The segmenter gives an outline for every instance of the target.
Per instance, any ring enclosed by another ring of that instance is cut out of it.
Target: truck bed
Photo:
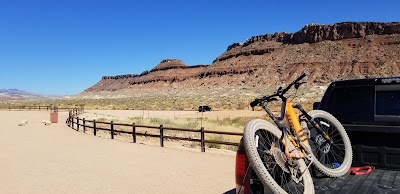
[[[344,176],[338,178],[314,177],[314,182],[315,190],[317,194],[334,194],[338,193],[343,194],[356,194],[379,193],[392,194],[396,193],[400,193],[400,171],[384,170],[378,169],[374,169],[370,174],[366,175],[352,175],[348,173]]]

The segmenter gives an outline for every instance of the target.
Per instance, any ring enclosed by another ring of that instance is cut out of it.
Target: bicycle
[[[264,109],[276,125],[261,119],[256,119],[248,122],[244,130],[244,144],[251,166],[264,186],[271,191],[275,193],[314,193],[314,187],[309,168],[312,164],[320,171],[324,174],[330,177],[338,177],[343,175],[350,169],[352,158],[352,150],[349,138],[345,130],[339,121],[329,113],[321,110],[314,110],[308,113],[304,110],[300,104],[292,105],[292,100],[284,96],[290,90],[293,85],[297,91],[300,86],[307,82],[299,82],[306,76],[305,72],[285,88],[280,87],[274,94],[257,98],[250,103],[251,107],[260,106]],[[277,101],[279,97],[282,102],[280,117],[276,117],[267,106],[268,102]],[[299,110],[301,114],[297,116],[295,109]],[[285,119],[286,123],[281,122]]]

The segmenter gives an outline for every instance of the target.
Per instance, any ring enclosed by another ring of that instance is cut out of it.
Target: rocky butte
[[[280,32],[251,37],[243,43],[235,43],[229,46],[226,51],[219,56],[209,65],[186,66],[183,61],[176,59],[166,59],[162,61],[154,68],[139,75],[131,74],[115,76],[104,76],[98,83],[84,91],[81,95],[89,95],[97,92],[112,91],[125,91],[141,89],[178,89],[195,91],[199,88],[206,88],[210,91],[217,88],[241,88],[258,93],[264,88],[276,88],[277,84],[287,83],[305,71],[310,73],[306,80],[309,86],[323,86],[334,80],[388,76],[400,76],[400,22],[381,23],[377,22],[343,22],[330,25],[311,24],[305,26],[297,32],[293,33]]]

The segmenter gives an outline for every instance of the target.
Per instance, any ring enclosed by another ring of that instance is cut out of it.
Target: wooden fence
[[[136,125],[135,123],[129,124],[109,122],[105,122],[93,120],[85,120],[85,118],[81,118],[77,117],[70,113],[69,119],[67,121],[68,126],[77,131],[81,130],[85,133],[88,128],[92,130],[95,137],[98,130],[109,131],[111,135],[111,139],[114,139],[114,135],[119,133],[124,134],[130,134],[132,137],[132,142],[136,144],[137,136],[152,137],[160,139],[160,146],[164,148],[164,140],[167,139],[195,142],[199,142],[201,146],[201,151],[205,153],[206,144],[215,144],[236,146],[240,143],[236,142],[232,142],[211,140],[207,140],[205,137],[206,134],[229,135],[232,136],[243,136],[243,133],[231,132],[216,131],[206,130],[202,127],[199,129],[191,129],[179,128],[165,127],[162,125],[158,126],[154,126]],[[166,135],[164,132],[168,130],[171,131],[187,132],[200,135],[200,139],[193,138],[189,137],[179,137]],[[150,134],[138,132],[137,131],[138,128],[145,128],[154,130],[158,132],[158,134]],[[115,130],[115,126],[121,126],[130,127],[130,131]],[[100,127],[96,125],[98,124],[109,125],[109,127]],[[89,122],[92,125],[88,125]]]
[[[48,111],[53,109],[55,107],[51,106],[9,106],[8,109],[11,110],[44,110]]]
[[[26,106],[20,105],[22,106],[8,106],[8,108],[10,111],[13,110],[20,110],[20,111],[24,110],[28,110],[30,111],[35,110],[39,110],[39,111],[43,110],[56,112],[63,111],[69,112],[72,110],[75,114],[76,112],[75,116],[84,112],[84,108],[66,107],[62,108],[54,106]]]
[[[68,120],[72,118],[73,117],[77,117],[79,115],[84,113],[84,109],[82,108],[77,109],[79,108],[72,108],[74,109],[69,109],[69,115]]]

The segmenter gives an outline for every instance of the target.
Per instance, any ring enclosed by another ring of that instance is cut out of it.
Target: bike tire
[[[326,133],[330,136],[334,143],[332,144],[334,147],[322,151],[325,148],[318,147],[318,143],[319,144],[315,137],[313,139],[313,134],[316,134],[315,130],[311,132],[311,136],[309,140],[311,147],[313,151],[313,157],[314,161],[313,165],[322,173],[330,177],[338,177],[342,176],[347,173],[351,166],[353,153],[350,140],[343,126],[334,116],[327,112],[322,110],[313,110],[308,113],[319,125],[324,131]],[[343,160],[336,160],[340,159],[342,154],[343,154]],[[340,152],[336,153],[334,151],[335,149]],[[344,153],[340,153],[343,149]],[[335,166],[340,165],[339,168]],[[321,141],[318,142],[324,141],[319,138]]]
[[[303,176],[298,185],[291,179],[290,174],[288,178],[283,170],[267,167],[268,163],[266,161],[264,164],[265,157],[261,158],[260,154],[259,154],[262,148],[257,148],[261,145],[258,143],[264,140],[260,140],[260,134],[257,141],[256,135],[263,133],[274,139],[279,143],[283,143],[283,139],[281,141],[282,131],[275,126],[268,122],[260,119],[256,119],[249,122],[246,126],[244,130],[244,135],[243,137],[245,150],[249,159],[251,166],[266,189],[274,193],[298,193],[312,194],[315,193],[313,181],[310,173],[303,159],[298,159],[299,168],[300,172],[304,172]],[[293,150],[297,152],[291,142],[288,142],[289,150]],[[300,190],[296,190],[296,185],[304,186],[303,191],[301,187]],[[275,162],[275,167],[281,167],[276,163],[276,159],[270,162]],[[279,172],[280,170],[284,173],[278,175],[274,172]],[[267,148],[265,150],[271,149],[266,146],[267,142],[263,146]],[[293,188],[293,183],[296,184]],[[295,190],[294,192],[290,189]],[[284,184],[282,183],[288,181]]]

